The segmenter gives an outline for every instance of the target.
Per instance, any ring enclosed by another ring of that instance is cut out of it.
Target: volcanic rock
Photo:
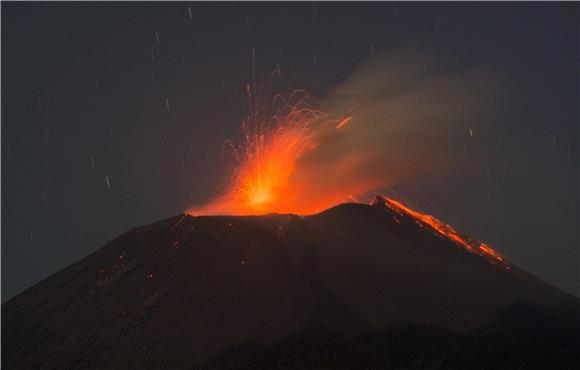
[[[423,363],[405,362],[418,351],[417,343],[450,343],[448,348],[440,346],[432,352],[464,359],[465,353],[491,353],[496,343],[529,343],[520,338],[535,338],[536,333],[552,333],[539,347],[549,362],[558,357],[566,366],[580,362],[566,346],[575,345],[574,330],[580,317],[580,300],[544,282],[498,256],[476,249],[472,251],[411,214],[393,206],[390,200],[380,197],[372,205],[342,204],[316,215],[216,216],[193,217],[182,215],[130,230],[92,254],[16,296],[2,305],[2,367],[6,369],[111,369],[278,368],[350,368],[379,366],[421,368]],[[474,367],[470,358],[456,366]],[[496,363],[490,363],[488,368],[502,368]],[[538,322],[547,323],[538,330]]]

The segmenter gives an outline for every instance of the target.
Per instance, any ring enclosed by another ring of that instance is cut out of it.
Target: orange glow
[[[493,249],[485,244],[477,241],[472,240],[460,234],[451,226],[430,215],[423,214],[413,210],[405,206],[401,203],[383,196],[378,196],[373,202],[373,204],[381,203],[402,217],[406,216],[410,217],[421,227],[427,226],[442,237],[449,239],[459,246],[470,253],[478,255],[483,257],[492,263],[497,265],[507,270],[511,269],[509,263]]]
[[[248,215],[275,213],[292,213],[301,214],[314,213],[323,209],[329,204],[306,204],[300,202],[301,187],[291,181],[295,171],[297,162],[304,153],[316,147],[317,143],[313,134],[314,127],[323,125],[324,114],[320,111],[312,108],[313,104],[308,94],[300,89],[286,97],[277,95],[270,106],[256,106],[256,99],[251,99],[253,113],[241,124],[244,131],[244,142],[242,146],[234,149],[238,161],[225,192],[209,204],[205,206],[188,210],[191,215],[217,214]],[[251,90],[248,85],[247,94],[251,98]]]

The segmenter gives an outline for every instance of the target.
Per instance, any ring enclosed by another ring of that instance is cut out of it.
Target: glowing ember
[[[382,205],[390,209],[401,216],[406,216],[410,217],[421,227],[427,226],[441,236],[449,239],[467,251],[485,258],[492,263],[497,265],[506,270],[511,270],[510,264],[500,255],[490,247],[483,243],[471,240],[460,234],[451,226],[430,215],[423,214],[411,209],[396,201],[382,196],[377,196],[372,204],[375,205]]]

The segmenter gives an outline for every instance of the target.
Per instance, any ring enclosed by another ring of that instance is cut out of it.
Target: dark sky
[[[499,87],[502,113],[494,127],[501,127],[494,163],[487,164],[489,178],[455,177],[439,181],[436,189],[431,181],[397,189],[422,210],[433,213],[471,235],[489,243],[515,263],[555,285],[580,296],[578,224],[578,4],[388,3],[124,3],[2,3],[2,301],[94,251],[129,228],[178,214],[192,204],[206,200],[224,180],[228,166],[221,153],[225,138],[239,139],[239,120],[243,116],[244,84],[251,80],[251,48],[256,50],[257,76],[266,76],[277,63],[286,76],[305,76],[317,94],[344,81],[373,50],[378,53],[401,49],[429,48],[461,65],[493,65],[510,83]]]

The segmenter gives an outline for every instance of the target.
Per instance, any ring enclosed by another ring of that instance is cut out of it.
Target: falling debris
[[[187,7],[188,13],[190,20],[192,17],[191,6],[188,5]]]
[[[376,55],[375,54],[375,52],[374,47],[372,43],[369,43],[369,49],[372,56]]]
[[[169,99],[166,96],[165,99],[165,105],[168,112],[170,109]]]
[[[469,128],[468,130],[469,132],[469,134],[472,138],[474,135],[472,128]]]
[[[110,183],[108,175],[106,177],[107,188],[110,189]]]
[[[155,35],[157,44],[159,44],[159,35],[157,31],[156,30]]]
[[[555,136],[552,136],[552,141],[554,149],[555,148],[557,147],[557,143],[556,138]]]

